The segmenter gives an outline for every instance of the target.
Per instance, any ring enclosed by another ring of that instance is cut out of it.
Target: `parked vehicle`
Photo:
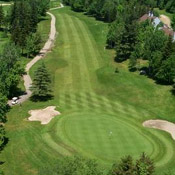
[[[18,104],[18,97],[13,97],[12,100],[11,104],[12,102],[12,105],[14,105]]]

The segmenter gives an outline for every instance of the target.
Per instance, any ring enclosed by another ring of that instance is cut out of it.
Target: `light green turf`
[[[160,16],[162,14],[168,16],[172,21],[173,15],[173,14],[168,12],[164,9],[165,10],[160,10],[159,8],[155,8],[155,9],[158,13]]]
[[[81,13],[72,12],[67,6],[63,9],[53,10],[57,20],[56,26],[58,33],[55,46],[43,61],[47,66],[53,81],[54,99],[47,102],[40,102],[36,103],[29,101],[25,102],[22,107],[16,106],[8,113],[8,122],[6,125],[7,135],[9,138],[9,142],[2,154],[1,159],[6,162],[2,166],[7,175],[22,175],[37,174],[38,168],[55,163],[55,159],[61,158],[66,155],[80,154],[86,157],[96,158],[102,166],[108,168],[114,161],[127,154],[131,154],[135,158],[144,151],[155,160],[157,167],[157,174],[169,169],[174,170],[175,158],[175,143],[167,133],[151,129],[143,128],[142,123],[144,120],[156,118],[166,119],[175,122],[175,98],[170,94],[171,87],[158,85],[146,77],[133,73],[128,72],[127,63],[117,64],[112,61],[115,54],[113,50],[104,50],[108,24],[96,20]],[[55,105],[62,114],[54,119],[46,126],[42,126],[39,122],[27,122],[28,110],[43,108],[50,105]],[[34,71],[41,62],[34,65],[30,73],[33,76]],[[118,67],[120,73],[115,73],[115,67]],[[113,134],[110,139],[109,136],[111,130]]]

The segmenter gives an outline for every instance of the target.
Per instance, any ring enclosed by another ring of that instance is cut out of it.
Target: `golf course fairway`
[[[22,106],[15,106],[8,114],[8,121],[5,127],[9,141],[6,147],[1,154],[3,163],[2,168],[6,175],[24,175],[37,174],[39,169],[44,166],[49,166],[55,163],[56,160],[66,156],[81,155],[85,157],[96,159],[102,166],[108,168],[122,157],[130,154],[135,160],[143,151],[147,154],[155,161],[156,169],[156,173],[159,175],[165,170],[175,170],[175,143],[169,134],[158,130],[146,128],[142,126],[143,121],[156,118],[163,119],[175,122],[175,99],[171,94],[169,86],[163,86],[155,84],[155,82],[145,76],[140,76],[138,72],[132,73],[128,71],[127,62],[121,63],[114,63],[115,51],[105,49],[106,43],[106,35],[108,31],[108,24],[86,15],[82,13],[73,12],[68,6],[63,8],[50,11],[55,15],[56,19],[57,37],[53,49],[45,58],[34,65],[30,72],[32,78],[35,71],[43,60],[51,74],[52,80],[53,92],[54,98],[46,102],[33,102],[29,100],[22,104]],[[47,125],[41,125],[40,122],[30,122],[26,119],[29,117],[28,111],[38,109],[43,109],[49,106],[56,106],[61,115],[57,116]],[[120,72],[115,72],[116,66]]]

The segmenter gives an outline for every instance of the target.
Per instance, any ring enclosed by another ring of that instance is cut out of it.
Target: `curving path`
[[[49,52],[53,45],[55,39],[56,33],[56,28],[55,23],[56,25],[56,19],[54,15],[52,13],[48,12],[46,13],[51,16],[51,22],[49,38],[42,49],[40,50],[39,54],[35,57],[27,64],[25,69],[26,73],[27,74],[23,76],[24,84],[26,91],[26,93],[20,96],[19,97],[19,104],[23,103],[25,101],[31,96],[32,92],[30,91],[30,87],[32,83],[32,80],[29,74],[29,71],[32,66],[38,61],[41,59]],[[50,10],[62,8],[65,6],[62,4],[61,3],[60,7],[55,8],[51,9]],[[9,99],[8,103],[11,107],[11,99],[10,101]]]

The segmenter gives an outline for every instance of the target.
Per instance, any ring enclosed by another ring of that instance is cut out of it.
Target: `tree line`
[[[140,156],[135,162],[132,156],[126,156],[122,158],[121,159],[121,160],[113,164],[111,168],[109,170],[102,168],[100,168],[99,164],[94,160],[82,158],[83,157],[64,158],[61,160],[56,161],[54,164],[48,167],[44,167],[39,170],[39,175],[53,175],[51,174],[60,175],[152,175],[155,173],[155,169],[154,162],[144,153],[140,155]]]
[[[0,152],[4,147],[7,140],[5,136],[4,124],[6,121],[6,114],[10,108],[7,104],[7,100],[12,97],[15,96],[18,91],[18,85],[21,79],[21,76],[25,73],[23,65],[21,63],[21,57],[29,57],[33,56],[38,52],[40,48],[41,38],[37,31],[37,26],[38,24],[46,14],[49,7],[49,0],[15,0],[9,12],[5,13],[3,8],[4,7],[0,6],[0,30],[8,37],[9,41],[3,48],[2,52],[0,54]]]
[[[109,0],[111,1],[105,0],[63,0],[63,3],[71,6],[73,10],[78,11],[83,11],[87,12],[87,14],[96,16],[96,18],[105,20],[106,21],[111,22],[115,20],[116,19],[117,11],[122,9],[124,8],[120,5],[118,0]]]
[[[164,31],[160,30],[162,26],[161,22],[157,27],[153,25],[152,20],[147,20],[143,22],[140,22],[139,19],[141,17],[141,13],[135,13],[142,10],[139,10],[142,6],[139,5],[142,2],[139,2],[137,8],[137,5],[130,3],[126,6],[125,16],[127,16],[127,19],[121,14],[116,20],[109,25],[109,31],[107,37],[107,47],[116,49],[116,55],[115,59],[118,63],[129,59],[129,67],[128,65],[130,71],[138,70],[140,69],[139,64],[140,60],[148,60],[148,65],[145,69],[147,75],[155,80],[161,84],[167,84],[169,85],[174,84],[175,76],[175,43],[173,40],[173,35],[167,36]],[[148,5],[145,12],[147,13],[152,10]],[[142,14],[145,14],[144,9]],[[132,16],[137,15],[134,17]]]

